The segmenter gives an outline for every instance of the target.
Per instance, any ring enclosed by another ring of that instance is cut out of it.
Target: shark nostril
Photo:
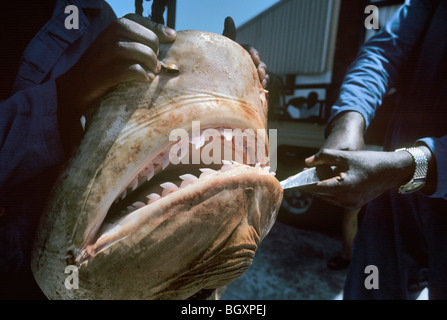
[[[179,69],[177,65],[176,64],[172,62],[168,62],[166,63],[162,61],[160,61],[161,66],[163,71],[167,73],[175,74],[179,73]]]

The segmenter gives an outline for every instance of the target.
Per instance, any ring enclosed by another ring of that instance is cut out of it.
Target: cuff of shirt
[[[447,199],[447,139],[447,135],[443,138],[432,138],[430,137],[417,140],[416,144],[417,143],[422,143],[426,145],[431,151],[435,157],[436,161],[437,177],[437,182],[436,191],[429,197],[436,198],[442,198]]]

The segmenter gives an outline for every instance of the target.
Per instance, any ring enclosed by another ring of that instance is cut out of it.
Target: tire
[[[307,212],[311,207],[314,200],[313,196],[296,188],[284,191],[283,200],[281,206],[283,209],[292,214],[297,215],[303,214]]]

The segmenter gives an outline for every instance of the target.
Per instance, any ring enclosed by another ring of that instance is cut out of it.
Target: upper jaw
[[[110,242],[109,236],[100,237],[112,229],[117,220],[129,214],[134,211],[138,211],[165,196],[200,180],[208,179],[226,171],[246,168],[243,164],[232,161],[234,159],[239,160],[256,169],[253,173],[260,174],[269,174],[267,136],[255,136],[251,139],[241,139],[244,143],[241,147],[238,135],[242,130],[237,130],[230,134],[232,129],[219,126],[215,128],[204,128],[197,135],[193,132],[189,134],[187,139],[189,159],[183,157],[180,161],[189,163],[194,162],[190,155],[195,152],[203,152],[207,148],[216,146],[230,149],[230,160],[219,160],[210,166],[218,171],[211,170],[209,165],[202,165],[193,166],[180,163],[176,165],[171,164],[173,147],[183,144],[182,139],[177,142],[165,141],[165,148],[159,148],[157,153],[151,153],[142,160],[132,164],[133,168],[129,164],[125,167],[127,171],[119,176],[113,173],[118,171],[115,163],[103,166],[100,177],[96,177],[85,203],[95,200],[95,190],[106,190],[105,194],[100,198],[101,202],[91,209],[91,213],[96,210],[97,215],[88,228],[90,232],[78,248],[91,255],[106,243]],[[203,138],[203,133],[211,129],[220,136],[217,140],[214,135],[210,142]],[[129,139],[134,142],[129,149],[135,149],[136,142],[146,135],[134,131],[134,135]],[[166,177],[166,172],[173,168],[174,173],[180,167],[180,172],[177,177]],[[133,197],[133,202],[130,195],[137,193],[144,188],[150,190],[138,197]],[[116,211],[118,206],[120,212],[113,212],[118,218],[113,218],[109,211]],[[119,179],[120,182],[111,183],[109,179]],[[223,158],[227,150],[221,150]],[[116,157],[108,157],[116,162]],[[116,232],[112,238],[117,239]],[[121,147],[126,144],[117,144]],[[261,152],[255,148],[260,147]],[[128,159],[133,156],[126,155]],[[202,168],[197,170],[197,166]],[[253,129],[249,132],[254,133]],[[115,151],[112,147],[111,152]],[[117,161],[121,163],[126,161]]]
[[[193,106],[183,104],[172,107],[168,110],[153,106],[149,108],[140,107],[135,109],[130,117],[119,127],[114,128],[112,134],[100,127],[96,128],[91,127],[87,132],[85,138],[86,144],[81,146],[80,152],[86,154],[86,150],[95,150],[95,144],[91,141],[100,141],[104,139],[114,140],[104,157],[96,159],[98,165],[94,172],[82,170],[85,191],[76,196],[80,207],[78,220],[73,231],[73,246],[80,248],[84,248],[93,241],[104,218],[113,202],[129,188],[134,188],[136,178],[140,180],[139,174],[145,171],[149,177],[152,169],[148,164],[152,163],[154,167],[154,177],[157,173],[157,167],[166,166],[167,162],[167,148],[175,142],[169,140],[170,132],[180,129],[192,133],[195,118],[200,118],[200,131],[212,128],[219,130],[223,128],[240,128],[244,130],[249,129],[256,133],[258,129],[265,128],[263,117],[250,107],[233,104],[221,105],[218,112],[211,104]],[[101,107],[95,117],[97,119],[110,117],[110,112]],[[91,160],[85,157],[79,160],[77,166],[95,167],[87,162]],[[116,109],[117,118],[110,118],[109,123],[119,123],[120,111]],[[267,153],[268,149],[267,137],[262,137],[266,140],[262,142]],[[180,114],[182,115],[181,123],[172,120]],[[267,164],[268,158],[260,160],[263,165]],[[127,87],[123,86],[122,90],[126,93]],[[239,112],[241,108],[245,109],[244,113]],[[114,100],[113,95],[107,98]]]

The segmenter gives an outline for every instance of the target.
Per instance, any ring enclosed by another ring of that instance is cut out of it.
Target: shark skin
[[[85,135],[72,157],[63,169],[52,191],[39,225],[32,256],[31,267],[37,283],[49,299],[187,299],[200,291],[222,287],[240,277],[251,265],[258,247],[275,222],[284,190],[269,169],[268,136],[256,136],[256,143],[266,151],[256,153],[244,143],[238,148],[227,131],[236,129],[254,132],[267,128],[267,96],[259,81],[256,69],[248,53],[234,41],[216,34],[199,31],[180,31],[174,44],[161,44],[159,58],[164,68],[151,83],[126,83],[118,86],[99,102],[87,123]],[[212,138],[215,144],[243,154],[243,163],[235,162],[233,158],[210,164],[172,163],[169,151],[177,142],[169,139],[171,132],[179,128],[191,134],[186,150],[204,151],[210,142],[194,138],[193,123],[199,121],[201,132],[213,128],[222,138]],[[66,285],[68,276],[76,276],[76,287]],[[66,266],[74,266],[76,274],[66,274]],[[249,158],[255,158],[254,163],[247,163]]]

